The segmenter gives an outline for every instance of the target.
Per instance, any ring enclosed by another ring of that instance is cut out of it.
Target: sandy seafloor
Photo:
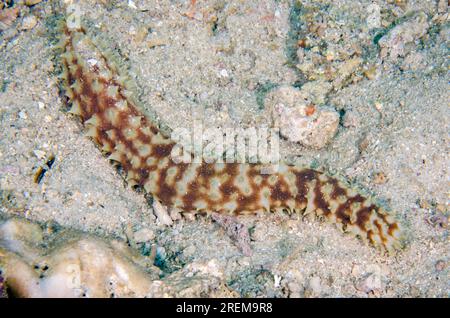
[[[425,11],[430,25],[426,35],[408,45],[406,53],[395,60],[383,60],[375,43],[361,54],[364,61],[377,66],[376,76],[356,75],[356,79],[328,93],[324,103],[340,112],[342,119],[337,134],[325,148],[316,150],[283,139],[280,146],[281,156],[287,161],[336,173],[372,195],[393,211],[405,229],[406,247],[394,255],[386,255],[351,236],[343,234],[332,225],[315,220],[302,220],[296,215],[279,214],[240,217],[239,221],[251,229],[252,256],[244,256],[220,226],[207,217],[177,220],[172,227],[159,224],[143,194],[129,189],[121,176],[83,133],[83,126],[67,110],[58,88],[57,67],[53,48],[55,32],[49,31],[59,10],[55,3],[45,1],[28,8],[23,6],[17,20],[0,34],[0,214],[2,218],[18,216],[42,223],[55,222],[61,226],[105,237],[127,238],[126,232],[148,228],[156,235],[153,243],[158,245],[157,264],[167,277],[193,263],[214,260],[224,284],[238,295],[244,297],[447,297],[450,293],[450,249],[448,231],[449,149],[448,22],[431,21],[436,15],[445,16],[437,1],[422,1],[376,1],[382,8],[382,22],[379,30],[390,30],[392,22],[414,11]],[[105,46],[113,50],[135,83],[137,96],[147,111],[156,114],[158,121],[172,129],[191,124],[193,112],[202,112],[211,126],[247,127],[269,122],[262,86],[268,90],[279,85],[300,85],[308,81],[294,66],[288,49],[292,44],[292,1],[237,1],[199,0],[193,7],[191,1],[134,1],[134,6],[124,1],[95,1],[81,5],[90,32]],[[303,1],[303,7],[315,8],[343,30],[343,42],[369,43],[377,33],[357,26],[366,23],[367,7],[372,1],[340,1]],[[33,179],[38,167],[43,165],[50,154],[55,154],[55,163],[38,185]],[[30,15],[36,16],[37,24],[31,29],[22,29],[23,18]],[[375,272],[377,281],[364,281]],[[385,178],[381,181],[374,178],[381,173]],[[304,18],[301,12],[296,18]]]

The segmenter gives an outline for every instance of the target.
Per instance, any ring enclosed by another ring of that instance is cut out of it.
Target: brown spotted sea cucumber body
[[[177,164],[172,161],[170,155],[175,143],[160,133],[158,129],[143,113],[132,100],[117,69],[88,36],[82,27],[70,27],[65,24],[60,45],[63,51],[61,55],[63,68],[62,79],[66,95],[71,106],[70,112],[79,116],[87,130],[87,134],[110,159],[120,164],[127,176],[128,183],[142,187],[165,205],[175,207],[184,211],[229,213],[240,214],[284,209],[307,214],[313,213],[360,237],[376,246],[390,251],[400,246],[400,232],[398,223],[380,207],[353,189],[349,188],[337,179],[315,170],[280,164],[278,172],[273,174],[260,174],[261,165],[253,164],[192,163],[188,164]]]

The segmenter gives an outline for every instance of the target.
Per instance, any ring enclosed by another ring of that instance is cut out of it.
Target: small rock
[[[278,275],[275,274],[274,277],[274,286],[275,288],[279,288],[280,286],[281,281],[282,277]]]
[[[4,9],[0,11],[0,31],[4,31],[8,29],[13,23],[17,18],[19,13],[19,8],[15,7],[16,8],[10,8]]]
[[[40,159],[43,159],[45,157],[46,153],[44,151],[40,150],[34,150],[33,152],[36,157]]]
[[[138,43],[142,43],[147,36],[148,34],[148,28],[146,27],[143,27],[139,28],[135,35],[135,41]]]
[[[134,233],[133,238],[134,236],[134,241],[137,243],[142,243],[152,241],[155,237],[155,236],[154,232],[150,229],[146,228],[142,228]]]
[[[366,10],[368,14],[368,16],[366,20],[367,25],[369,29],[372,29],[381,27],[381,13],[380,6],[374,3],[373,3],[367,7]]]
[[[357,281],[355,286],[357,290],[361,291],[368,294],[373,293],[378,295],[381,291],[383,287],[381,277],[381,268],[377,265],[370,265],[365,272],[367,273]]]
[[[166,250],[164,247],[160,246],[159,245],[156,249],[156,256],[161,260],[165,260],[167,255]]]
[[[440,203],[436,204],[436,210],[439,212],[444,213],[448,210],[447,209],[446,205],[442,204],[443,203]]]
[[[37,20],[35,16],[34,15],[30,15],[28,16],[27,16],[23,19],[22,26],[21,25],[22,30],[28,30],[32,29],[36,26],[37,22]]]
[[[375,184],[383,184],[387,182],[387,178],[385,174],[383,172],[379,172],[374,174],[373,180]]]
[[[196,251],[196,247],[194,245],[190,245],[183,250],[183,255],[186,257],[192,257],[195,253]]]
[[[155,199],[152,206],[155,214],[159,222],[164,225],[168,225],[169,226],[173,224],[173,222],[166,208],[156,199]]]
[[[322,288],[321,281],[320,277],[316,276],[315,276],[311,278],[309,282],[309,288],[312,293],[312,296],[318,296],[321,294]]]
[[[267,224],[262,222],[257,222],[251,233],[251,237],[252,241],[260,242],[264,241],[267,237],[269,233],[268,232],[268,226]]]
[[[425,209],[431,209],[431,205],[429,201],[423,198],[420,198],[418,202],[418,203],[420,207],[420,208]]]
[[[358,142],[358,149],[361,153],[365,151],[369,146],[371,143],[371,139],[369,135],[363,135],[361,139]]]
[[[416,52],[410,52],[405,58],[401,66],[399,67],[403,70],[410,70],[414,71],[418,70],[423,69],[427,66],[424,62],[424,56],[422,53]]]
[[[435,267],[436,271],[443,271],[446,267],[446,262],[443,260],[439,260],[435,263]]]
[[[163,39],[156,38],[154,39],[150,39],[147,43],[148,47],[150,48],[154,48],[154,47],[167,45],[167,41]]]
[[[290,86],[280,86],[269,93],[266,99],[266,103],[265,108],[268,109],[273,108],[275,105],[280,104],[287,107],[292,108],[298,105],[305,105],[309,102],[304,95],[300,90]]]
[[[380,39],[379,44],[382,51],[381,56],[384,59],[388,54],[391,59],[396,60],[400,56],[405,56],[411,49],[410,44],[412,44],[426,34],[429,27],[427,16],[424,12],[420,12],[391,29],[389,32]]]
[[[434,227],[446,228],[448,227],[449,217],[444,214],[444,213],[437,211],[434,214],[427,219],[427,222]]]
[[[292,298],[299,298],[301,297],[301,293],[302,287],[301,285],[295,282],[288,282],[287,285],[287,287],[289,291],[289,297]]]
[[[136,10],[137,8],[137,6],[136,6],[134,1],[130,0],[128,0],[128,7],[129,7]]]
[[[228,71],[225,69],[221,69],[219,73],[221,77],[225,77],[225,78],[229,76]]]
[[[415,286],[410,286],[409,290],[409,294],[411,297],[418,298],[421,296],[421,292],[420,289]]]
[[[448,9],[448,0],[439,0],[438,3],[438,12],[441,13],[446,13]]]
[[[380,279],[377,275],[373,274],[369,274],[368,276],[363,279],[362,279],[357,283],[356,288],[358,290],[368,294],[368,293],[381,290],[381,283]]]
[[[363,61],[363,59],[358,57],[357,57],[350,59],[342,63],[341,64],[338,69],[338,78],[339,82],[348,77],[357,70],[360,65]]]
[[[193,276],[200,273],[204,275],[211,276],[219,278],[223,278],[224,276],[224,271],[222,265],[219,263],[217,259],[210,259],[212,260],[201,262],[195,262],[191,263],[186,266],[186,271]]]
[[[172,220],[180,220],[182,217],[181,212],[180,214],[181,210],[180,209],[173,207],[172,206],[169,210],[169,214]]]
[[[285,137],[291,141],[301,143],[302,145],[318,149],[322,148],[329,143],[336,133],[339,123],[339,114],[331,108],[315,108],[313,105],[314,112],[312,112],[310,106],[300,107],[292,109],[288,109],[281,106],[277,109],[280,113],[280,133]]]
[[[377,74],[378,71],[376,66],[373,66],[364,71],[364,75],[370,80],[372,80],[376,78]]]
[[[23,119],[27,119],[28,117],[25,111],[20,111],[18,115],[19,115],[19,118]]]
[[[357,277],[361,275],[361,265],[354,264],[351,271],[351,274],[353,277]]]
[[[358,126],[358,119],[354,111],[347,111],[343,119],[343,126],[346,128],[354,128]]]
[[[317,81],[306,82],[301,88],[300,93],[302,97],[310,101],[315,104],[321,104],[325,103],[326,97],[327,95],[333,87],[331,83],[323,80],[315,80]]]
[[[306,146],[318,149],[324,147],[336,134],[339,123],[339,114],[333,109],[329,107],[319,107],[310,102],[300,91],[292,87],[281,87],[271,93],[267,100],[268,106],[271,110],[274,123],[279,126],[281,135],[293,142],[298,142]]]
[[[377,101],[377,102],[374,103],[374,106],[376,110],[380,113],[384,112],[383,111],[383,105],[382,103]]]

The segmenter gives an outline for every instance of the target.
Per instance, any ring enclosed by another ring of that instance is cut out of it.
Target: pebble
[[[316,276],[315,276],[311,278],[309,282],[309,288],[311,291],[313,296],[318,296],[321,294],[322,288],[321,281],[320,277]]]
[[[404,56],[409,52],[408,44],[412,43],[419,39],[426,34],[429,27],[427,20],[427,16],[424,12],[420,12],[391,29],[389,32],[380,39],[379,44],[381,50],[380,54],[382,58],[386,58],[388,56],[395,61],[399,56]]]
[[[4,31],[8,29],[14,22],[17,18],[19,13],[19,8],[15,7],[17,8],[10,8],[4,9],[0,11],[0,31]]]
[[[324,106],[319,107],[312,103],[296,88],[283,86],[274,91],[268,99],[268,109],[272,109],[272,115],[275,125],[279,125],[281,135],[289,140],[293,142],[298,142],[305,146],[318,149],[322,148],[331,141],[337,131],[339,123],[339,115],[333,108]]]
[[[137,6],[136,6],[134,1],[130,0],[128,0],[128,7],[132,8],[133,9],[137,9]]]
[[[172,206],[169,210],[169,214],[172,220],[180,220],[182,217],[181,212],[180,214],[181,210],[180,209],[173,207]]]
[[[449,227],[448,226],[449,221],[449,217],[445,215],[442,212],[436,211],[436,213],[427,219],[428,223],[434,227],[445,228]]]
[[[446,267],[446,262],[443,260],[439,260],[435,263],[435,267],[436,271],[443,271]]]
[[[183,255],[186,257],[192,257],[195,253],[196,251],[196,247],[194,245],[190,245],[183,250]]]
[[[223,77],[228,77],[229,75],[227,70],[226,69],[222,69],[221,71],[220,69],[220,76]]]
[[[268,230],[268,225],[262,222],[258,222],[251,233],[251,239],[254,241],[260,242],[265,240],[267,239],[269,228]]]
[[[154,39],[150,39],[147,43],[148,47],[150,48],[154,48],[154,47],[167,45],[167,41],[163,39],[156,38]]]
[[[438,3],[438,12],[441,13],[446,13],[448,10],[448,0],[439,0]]]
[[[376,78],[377,74],[378,71],[376,66],[373,66],[364,71],[364,75],[370,80],[372,80]]]
[[[326,81],[322,80],[315,80],[317,81],[306,82],[301,88],[300,92],[304,98],[310,101],[315,104],[321,104],[325,103],[327,95],[331,90],[333,88],[332,84]]]
[[[444,213],[448,210],[447,209],[446,205],[442,204],[443,203],[440,203],[436,204],[436,210],[442,213]]]
[[[35,16],[33,15],[29,15],[24,18],[22,24],[22,30],[28,30],[32,29],[36,26],[37,22],[37,20]]]
[[[189,277],[190,275],[194,276],[195,274],[200,273],[204,275],[221,278],[225,277],[224,276],[224,272],[222,264],[216,259],[212,259],[207,261],[201,262],[194,262],[187,265],[186,264],[186,269],[188,272]]]
[[[382,271],[380,266],[374,264],[368,266],[364,272],[366,273],[360,277],[357,281],[355,287],[359,291],[361,291],[367,294],[371,293],[371,292],[377,295],[381,292],[382,288],[382,279],[381,281]],[[352,274],[360,276],[361,274],[357,269],[354,274],[352,269]]]
[[[139,28],[135,35],[135,41],[138,43],[142,43],[147,36],[148,34],[148,28],[146,27],[143,27]]]
[[[173,224],[173,222],[167,210],[159,201],[155,199],[152,206],[155,214],[159,222],[164,225],[168,225],[169,226]]]
[[[44,151],[40,150],[34,150],[33,152],[37,158],[42,159],[45,157],[46,153]]]
[[[134,233],[133,238],[134,236],[134,241],[137,243],[142,243],[152,241],[155,237],[155,236],[154,232],[150,229],[146,228],[142,228]]]
[[[162,260],[166,259],[167,253],[166,254],[166,249],[164,247],[158,246],[156,249],[156,256],[161,260]]]
[[[377,4],[373,3],[372,4],[368,6],[366,10],[368,14],[368,16],[366,20],[367,25],[369,29],[372,29],[381,27],[381,12],[380,8]]]
[[[289,291],[289,297],[292,298],[299,298],[301,297],[301,293],[302,287],[301,285],[295,282],[288,282],[287,285],[287,287]]]
[[[376,110],[380,113],[382,113],[383,109],[383,105],[382,103],[377,101],[377,102],[374,103],[374,106]]]
[[[312,112],[305,107],[300,107],[292,109],[289,109],[281,107],[277,108],[280,112],[280,133],[289,140],[294,142],[298,142],[302,145],[317,149],[323,148],[327,144],[329,143],[336,133],[339,123],[339,116],[336,111],[330,108],[326,109],[316,109],[314,116],[308,116],[307,114]]]
[[[438,260],[434,266],[438,272],[440,272],[444,270],[447,266],[446,262],[444,260],[440,259],[441,260]]]
[[[415,286],[410,286],[409,291],[410,296],[414,297],[415,298],[419,298],[421,296],[421,292],[420,289]]]
[[[346,128],[354,128],[358,126],[358,119],[355,113],[355,112],[350,110],[346,112],[344,117],[343,120],[343,126]]]
[[[368,276],[360,280],[359,281],[356,286],[356,289],[365,293],[368,293],[376,291],[380,291],[381,287],[381,283],[380,279],[377,275],[373,274],[369,274]]]
[[[424,62],[425,57],[422,53],[416,52],[410,52],[405,58],[401,66],[399,67],[403,70],[409,70],[414,71],[423,69],[427,66]]]
[[[383,184],[387,182],[387,178],[385,174],[383,172],[379,172],[374,175],[373,180],[375,184]]]
[[[25,111],[20,111],[18,115],[19,115],[19,118],[23,119],[27,119],[28,117]]]

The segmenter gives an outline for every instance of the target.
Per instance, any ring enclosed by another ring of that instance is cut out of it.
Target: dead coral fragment
[[[42,229],[36,224],[20,219],[11,219],[0,225],[0,264],[4,271],[4,277],[12,294],[17,297],[139,297],[150,296],[150,288],[153,281],[159,274],[159,270],[147,262],[146,258],[140,255],[121,242],[117,241],[106,242],[97,238],[74,235],[69,236],[68,240],[55,242],[56,247],[48,251],[44,251],[36,246],[42,239]]]
[[[330,142],[336,133],[339,123],[339,113],[328,107],[320,107],[310,103],[302,92],[292,87],[281,87],[271,94],[271,100],[275,124],[279,126],[281,135],[293,142],[298,142],[302,145],[318,149],[323,147]]]

